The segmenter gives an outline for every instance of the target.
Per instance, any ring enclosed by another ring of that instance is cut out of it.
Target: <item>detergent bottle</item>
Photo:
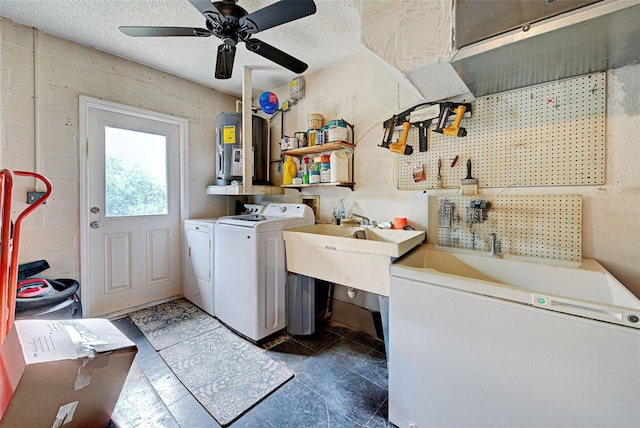
[[[292,180],[297,174],[297,167],[291,156],[287,156],[283,166],[283,185],[292,185]]]

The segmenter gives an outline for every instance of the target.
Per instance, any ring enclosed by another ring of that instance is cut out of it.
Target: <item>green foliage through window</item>
[[[166,183],[157,183],[141,168],[137,165],[125,165],[121,159],[107,155],[105,162],[106,216],[160,215],[168,213]]]

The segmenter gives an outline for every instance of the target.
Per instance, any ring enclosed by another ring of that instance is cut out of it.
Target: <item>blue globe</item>
[[[259,98],[259,103],[261,108],[263,112],[267,114],[271,114],[275,113],[278,109],[279,105],[278,99],[275,93],[271,92],[263,92]]]

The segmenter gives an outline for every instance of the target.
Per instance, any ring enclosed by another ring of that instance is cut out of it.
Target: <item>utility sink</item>
[[[426,236],[424,231],[377,229],[362,227],[349,227],[327,224],[319,224],[299,228],[283,230],[283,237],[285,242],[287,271],[320,279],[384,296],[389,296],[389,265],[396,258],[404,254],[424,241]],[[353,236],[365,237],[359,240]]]
[[[501,293],[505,299],[523,295],[532,296],[545,295],[545,300],[558,307],[561,303],[553,303],[550,296],[557,297],[556,301],[570,299],[588,303],[619,306],[640,309],[640,301],[595,259],[583,258],[581,263],[574,267],[554,265],[444,251],[429,244],[396,261],[390,269],[391,275],[445,287],[470,291],[481,294],[490,292],[497,295]],[[577,304],[573,302],[572,307],[576,308]],[[536,301],[533,297],[527,300]]]

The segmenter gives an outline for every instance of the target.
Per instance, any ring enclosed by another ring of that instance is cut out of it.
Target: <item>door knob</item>
[[[90,211],[91,213],[96,214],[100,212],[100,211],[99,207],[95,207],[95,206],[90,209]]]
[[[100,222],[96,221],[94,221],[90,223],[90,227],[93,229],[98,229],[100,226]]]

